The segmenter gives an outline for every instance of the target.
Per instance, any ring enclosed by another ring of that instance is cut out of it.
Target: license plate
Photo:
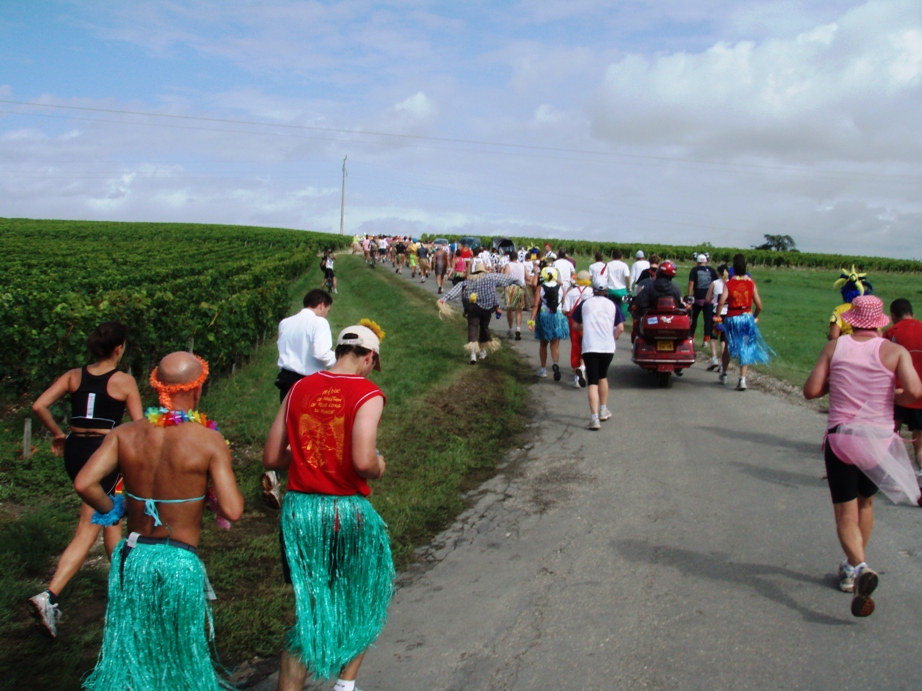
[[[656,342],[656,351],[674,351],[675,347],[674,342],[665,340],[661,340]]]

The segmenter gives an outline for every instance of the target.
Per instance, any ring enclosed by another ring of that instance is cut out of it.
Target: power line
[[[253,126],[293,131],[311,131],[325,133],[329,135],[345,135],[379,137],[410,141],[421,141],[456,145],[497,147],[503,149],[552,153],[589,155],[598,157],[648,161],[673,164],[686,164],[713,166],[722,168],[796,172],[816,176],[895,179],[902,178],[912,181],[919,181],[919,176],[898,174],[839,171],[826,171],[800,167],[771,164],[728,162],[670,156],[662,156],[527,144],[409,134],[400,133],[257,121],[252,120],[169,114],[118,109],[63,105],[0,99],[0,103],[35,108],[43,108],[167,119],[171,120]],[[176,127],[179,129],[190,129],[239,134],[244,132],[206,128]],[[102,121],[128,125],[133,123],[122,121]],[[17,116],[27,114],[13,111]]]

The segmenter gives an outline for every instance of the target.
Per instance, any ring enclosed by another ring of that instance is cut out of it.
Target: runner
[[[899,298],[890,304],[890,314],[894,325],[884,332],[884,338],[905,347],[909,351],[915,371],[922,377],[922,322],[914,318],[911,304],[906,298]],[[918,479],[922,482],[922,422],[922,400],[915,403],[895,406],[894,413],[896,432],[899,433],[901,426],[905,423],[912,436],[911,441],[913,449],[912,459],[916,469]]]
[[[852,334],[852,328],[847,321],[843,320],[842,315],[851,308],[851,304],[855,297],[873,294],[873,286],[866,279],[867,273],[859,273],[853,265],[850,273],[843,269],[839,278],[833,285],[839,289],[844,302],[834,309],[829,321],[829,331],[827,336],[828,340],[833,340],[841,335],[848,335]]]
[[[188,352],[175,352],[162,359],[150,376],[150,384],[158,392],[161,408],[149,408],[144,419],[115,428],[76,478],[75,488],[84,501],[98,510],[95,519],[107,526],[126,513],[130,537],[117,545],[109,573],[108,597],[101,653],[94,671],[86,680],[83,688],[93,691],[116,689],[146,689],[152,691],[217,690],[226,688],[217,677],[209,649],[213,644],[212,614],[208,599],[214,599],[204,568],[197,555],[204,505],[211,481],[218,515],[228,520],[240,519],[244,501],[234,479],[229,448],[213,423],[196,410],[208,372],[207,363]],[[124,476],[125,495],[109,496],[103,482],[118,469]]]
[[[727,281],[718,304],[718,312],[722,312],[726,304],[727,314],[722,323],[727,341],[727,348],[723,355],[721,369],[719,375],[719,382],[725,385],[727,378],[727,370],[731,357],[738,358],[740,363],[740,376],[735,390],[743,391],[747,389],[746,377],[750,365],[769,363],[773,351],[765,342],[757,326],[757,319],[762,310],[762,303],[755,283],[747,273],[745,256],[737,253],[733,258],[734,276]]]
[[[615,342],[624,330],[624,318],[620,310],[607,296],[607,281],[600,275],[593,286],[593,295],[578,305],[574,311],[573,319],[582,335],[584,348],[583,355],[586,365],[586,378],[588,382],[588,398],[590,410],[590,419],[587,430],[600,430],[600,422],[610,419],[612,415],[607,406],[609,387],[607,376],[616,346]]]
[[[578,272],[574,285],[565,293],[562,308],[568,319],[571,348],[570,359],[571,366],[574,370],[573,388],[584,388],[586,384],[586,370],[582,355],[582,335],[578,323],[574,320],[573,316],[578,306],[593,295],[591,274],[586,270]],[[596,278],[599,285],[605,284],[605,278],[601,275]]]
[[[620,309],[624,298],[628,295],[630,286],[630,270],[626,263],[622,261],[623,254],[620,249],[616,248],[611,251],[612,260],[607,264],[605,273],[607,278],[608,295]]]
[[[446,276],[448,273],[451,262],[451,255],[446,245],[440,245],[435,255],[435,278],[438,289],[438,294],[442,294],[444,288]]]
[[[803,388],[804,398],[815,399],[829,393],[829,412],[824,449],[827,478],[834,509],[838,537],[846,558],[839,567],[840,589],[854,593],[850,610],[855,617],[869,616],[876,607],[871,595],[878,585],[878,574],[867,566],[865,552],[873,526],[873,502],[881,479],[887,478],[887,492],[893,498],[894,480],[906,491],[909,501],[918,503],[920,495],[905,448],[893,429],[893,404],[912,405],[922,396],[922,385],[906,349],[879,336],[879,330],[889,322],[879,298],[867,295],[856,297],[842,317],[853,327],[853,334],[832,340],[823,349]],[[897,481],[905,464],[906,482]],[[895,396],[897,377],[904,389]]]
[[[722,311],[717,312],[719,302],[725,283],[729,279],[728,268],[726,264],[720,264],[717,269],[718,278],[710,284],[706,299],[712,306],[713,314],[713,330],[718,336],[710,340],[711,358],[707,367],[707,371],[712,371],[720,367],[720,360],[726,347],[726,341],[722,325],[722,321],[727,311],[727,305],[723,306]],[[720,345],[720,353],[718,353],[718,341]]]
[[[694,301],[692,308],[690,331],[690,336],[694,342],[696,331],[698,316],[703,313],[704,329],[703,344],[706,348],[712,336],[714,310],[712,303],[707,300],[708,290],[712,282],[718,279],[717,271],[707,265],[708,257],[702,253],[696,257],[697,265],[691,269],[689,276],[687,295],[691,296]]]
[[[345,328],[337,338],[336,363],[330,370],[307,377],[293,387],[285,404],[280,407],[265,444],[263,462],[266,469],[289,471],[280,524],[282,559],[286,580],[293,585],[296,621],[286,638],[279,675],[279,691],[302,690],[308,673],[318,679],[327,679],[338,673],[336,691],[352,691],[366,648],[373,643],[383,629],[395,577],[386,525],[366,498],[371,491],[366,480],[382,478],[387,464],[376,451],[377,431],[385,403],[384,393],[367,378],[373,369],[380,370],[380,344],[384,334],[374,322],[362,319],[360,324]]]
[[[539,355],[541,366],[536,375],[541,378],[546,378],[547,374],[546,369],[548,346],[550,346],[554,381],[560,381],[561,375],[559,364],[559,341],[568,337],[569,331],[567,320],[560,307],[562,296],[562,289],[558,281],[557,270],[552,267],[544,267],[540,273],[541,282],[535,297],[535,302],[528,325],[540,342]]]
[[[465,347],[471,365],[475,365],[478,359],[485,359],[489,352],[493,352],[501,347],[499,341],[494,341],[489,330],[490,322],[498,306],[497,295],[497,288],[512,285],[517,281],[513,276],[486,272],[483,262],[478,257],[472,265],[470,278],[456,285],[438,301],[439,310],[444,311],[447,302],[460,296],[464,307],[464,315],[468,322],[468,341]]]
[[[65,469],[72,482],[112,430],[121,424],[126,409],[133,421],[144,417],[137,385],[133,377],[116,369],[125,351],[128,328],[118,322],[103,322],[88,337],[88,348],[96,359],[93,364],[69,371],[61,377],[36,400],[31,408],[53,436],[52,449],[55,456],[63,456]],[[105,553],[110,558],[121,536],[121,523],[115,523],[105,528],[91,521],[94,509],[84,502],[73,538],[61,556],[48,588],[28,601],[31,612],[51,638],[57,637],[57,622],[62,616],[58,604],[58,598],[65,587],[79,570],[103,529]],[[70,396],[71,413],[69,431],[66,435],[56,423],[49,408],[66,395]],[[107,493],[113,493],[120,475],[116,469],[101,481]]]
[[[638,293],[637,284],[640,280],[640,276],[645,270],[650,268],[652,262],[645,260],[645,255],[643,250],[638,250],[635,255],[636,261],[632,264],[630,274],[630,282],[635,296]]]
[[[505,307],[508,324],[507,338],[514,338],[521,341],[521,331],[522,315],[526,302],[526,274],[525,265],[518,261],[517,253],[508,252],[508,261],[503,271],[504,274],[515,278],[515,284],[505,287]],[[513,326],[515,329],[513,334]]]
[[[430,254],[432,250],[431,243],[420,243],[417,250],[417,255],[419,267],[420,278],[421,278],[420,282],[424,283],[430,271]]]

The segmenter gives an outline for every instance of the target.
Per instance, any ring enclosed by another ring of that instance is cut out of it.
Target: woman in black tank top
[[[52,448],[55,455],[64,457],[65,469],[72,481],[100,445],[108,432],[122,422],[126,408],[132,420],[142,419],[143,414],[138,388],[133,377],[116,369],[125,349],[127,329],[119,322],[107,322],[100,325],[88,338],[89,349],[97,359],[93,364],[69,371],[61,377],[34,402],[33,410],[53,436]],[[56,622],[60,614],[57,605],[57,596],[79,569],[102,528],[91,523],[93,509],[84,502],[74,537],[60,558],[55,574],[47,590],[28,600],[33,612],[49,635],[56,637]],[[69,393],[71,412],[69,431],[66,435],[57,424],[50,411],[49,407]],[[104,543],[109,557],[121,537],[121,524],[105,528]],[[120,475],[115,471],[102,482],[108,493],[113,493]]]

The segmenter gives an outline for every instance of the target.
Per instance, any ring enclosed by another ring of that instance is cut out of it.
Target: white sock
[[[600,413],[608,411],[607,405],[602,405],[600,408]]]
[[[355,680],[346,680],[338,679],[333,688],[333,691],[354,691],[355,687]]]
[[[592,420],[596,420],[599,419],[599,414],[591,414],[591,418]]]

